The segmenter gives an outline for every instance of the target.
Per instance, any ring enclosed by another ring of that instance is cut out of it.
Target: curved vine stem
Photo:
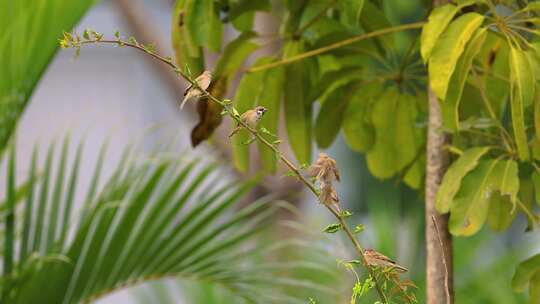
[[[309,190],[318,198],[319,193],[315,186],[301,173],[300,169],[291,162],[277,147],[262,136],[254,129],[241,120],[236,110],[232,107],[230,103],[215,97],[205,90],[202,90],[194,80],[177,66],[170,57],[166,57],[155,53],[152,49],[137,42],[133,38],[128,41],[122,40],[117,36],[117,40],[102,39],[102,35],[92,31],[91,35],[85,34],[86,38],[82,39],[78,36],[73,36],[67,32],[64,39],[60,41],[60,45],[64,48],[72,47],[76,49],[78,54],[82,45],[93,44],[109,44],[121,47],[125,46],[130,47],[149,55],[171,67],[175,73],[190,83],[193,87],[197,88],[203,92],[203,96],[216,103],[222,106],[227,114],[241,126],[249,132],[258,140],[274,152],[278,157]],[[347,224],[343,216],[335,209],[328,205],[324,205],[333,215],[338,221],[341,227],[353,245],[363,264],[374,281],[376,289],[380,299],[384,304],[389,303],[386,295],[383,290],[382,286],[378,281],[377,277],[373,269],[369,267],[366,259],[364,255],[364,250],[360,243],[351,229]],[[397,31],[397,27],[384,31],[384,30],[363,35],[364,39],[391,32]],[[400,29],[419,27],[424,23],[416,23],[404,26]],[[357,36],[355,41],[361,40]],[[353,42],[349,42],[342,45],[348,44]]]

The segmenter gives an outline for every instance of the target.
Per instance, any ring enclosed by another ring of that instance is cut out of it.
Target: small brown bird
[[[334,179],[339,182],[340,180],[340,175],[335,160],[331,158],[325,153],[321,152],[318,157],[318,159],[310,166],[308,170],[308,174],[313,177],[315,177],[321,182],[331,183]]]
[[[398,273],[404,273],[408,271],[408,269],[404,267],[397,264],[396,262],[382,254],[372,249],[365,249],[364,252],[364,256],[368,265],[372,267],[378,267],[395,269]]]
[[[342,212],[340,210],[339,203],[339,199],[336,191],[332,184],[333,183],[327,183],[323,181],[321,181],[319,199],[321,203],[330,206],[334,204],[338,212]]]
[[[255,128],[257,124],[262,118],[267,110],[264,106],[258,106],[253,109],[248,110],[245,112],[240,116],[240,120],[252,128]],[[229,134],[229,137],[231,137],[237,133],[242,127],[238,122],[234,130]]]
[[[182,101],[180,105],[180,109],[182,109],[187,101],[188,101],[194,98],[198,98],[204,93],[199,89],[205,90],[208,88],[212,80],[212,73],[209,71],[205,71],[195,79],[195,81],[200,88],[196,88],[191,85],[188,87],[184,93],[184,98]]]

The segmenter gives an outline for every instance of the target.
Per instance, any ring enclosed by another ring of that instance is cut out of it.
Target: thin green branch
[[[124,41],[119,38],[115,40],[110,40],[102,39],[100,34],[95,33],[94,37],[81,40],[78,36],[69,41],[61,40],[60,45],[64,48],[71,47],[79,51],[82,45],[91,44],[111,44],[119,46],[125,46],[133,48],[147,54],[171,67],[175,73],[183,78],[187,81],[195,88],[203,92],[203,96],[216,103],[222,106],[227,114],[251,134],[275,153],[278,157],[311,192],[318,198],[319,194],[314,185],[307,179],[302,174],[299,168],[294,165],[278,148],[267,140],[242,120],[233,107],[228,103],[217,98],[202,88],[189,76],[173,63],[172,59],[155,53],[154,51],[140,44],[133,40],[129,41]],[[324,205],[334,216],[338,221],[360,257],[363,265],[374,280],[376,289],[380,298],[383,303],[389,303],[387,297],[382,288],[373,269],[369,266],[365,257],[363,248],[345,221],[342,215],[336,210],[330,206]],[[424,23],[415,23],[397,27],[391,28],[367,34],[360,37],[355,37],[353,41],[349,39],[335,48],[357,41],[383,34],[411,28],[416,28],[421,27]]]
[[[416,22],[387,28],[375,31],[350,38],[313,50],[291,57],[275,62],[263,65],[248,69],[247,72],[255,72],[273,68],[280,66],[285,65],[314,56],[355,43],[360,41],[379,36],[391,33],[398,32],[411,29],[421,28],[426,22]]]

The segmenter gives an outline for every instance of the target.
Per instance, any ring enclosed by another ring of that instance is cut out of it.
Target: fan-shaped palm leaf
[[[55,146],[50,145],[41,171],[37,149],[33,155],[28,176],[33,177],[40,171],[40,178],[31,178],[26,182],[25,203],[16,206],[17,180],[15,174],[15,148],[10,152],[7,168],[7,191],[5,221],[4,275],[2,279],[3,303],[71,303],[90,300],[122,287],[149,280],[172,276],[220,283],[236,295],[251,302],[264,303],[277,300],[288,303],[303,302],[281,290],[295,286],[313,290],[321,289],[321,285],[287,277],[287,272],[293,266],[270,259],[273,248],[258,237],[275,211],[284,205],[263,199],[237,210],[239,200],[255,183],[222,182],[224,173],[217,164],[209,164],[198,160],[184,161],[156,156],[146,161],[134,160],[127,151],[111,176],[100,189],[100,174],[106,149],[102,150],[84,202],[76,203],[75,197],[82,147],[78,147],[74,160],[69,161],[69,139],[65,139],[59,157],[55,160]]]

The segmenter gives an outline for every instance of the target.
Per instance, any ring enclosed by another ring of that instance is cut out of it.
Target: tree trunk
[[[440,215],[435,208],[435,197],[443,176],[446,170],[447,164],[447,156],[444,150],[444,145],[447,140],[445,134],[440,131],[442,126],[442,118],[440,105],[438,99],[430,88],[428,93],[429,113],[427,143],[427,156],[425,190],[425,225],[426,247],[426,303],[431,304],[449,304],[453,303],[453,282],[452,259],[452,239],[448,229],[448,215]]]

